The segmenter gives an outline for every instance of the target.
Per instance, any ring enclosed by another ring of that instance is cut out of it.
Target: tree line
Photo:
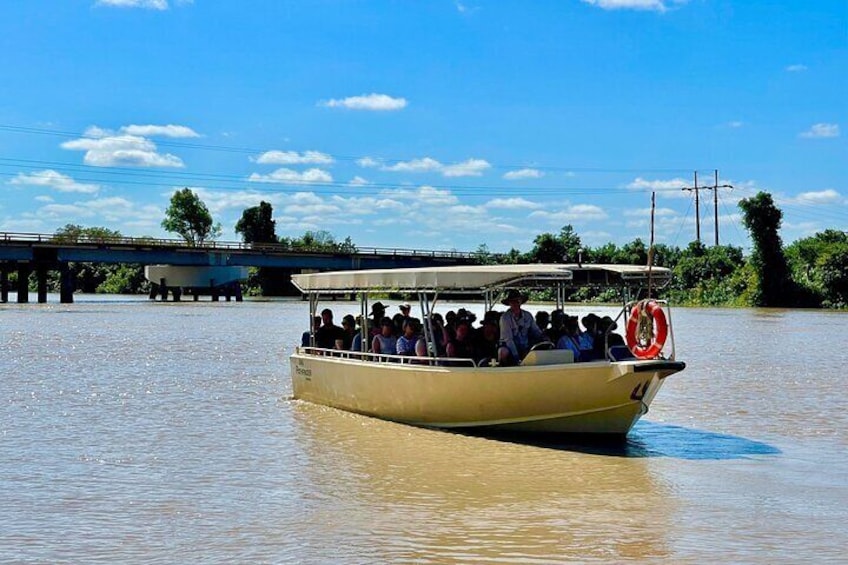
[[[673,283],[660,294],[680,304],[691,305],[848,308],[848,233],[829,229],[784,246],[779,233],[783,216],[769,193],[761,192],[739,202],[744,224],[752,239],[752,252],[746,257],[741,247],[727,245],[707,246],[697,240],[682,248],[659,243],[651,249],[639,238],[620,246],[612,242],[595,247],[584,245],[574,227],[566,224],[558,233],[543,233],[536,236],[530,251],[522,252],[514,248],[506,253],[492,253],[484,243],[475,252],[476,260],[485,264],[555,263],[572,262],[620,264],[647,264],[650,256],[652,264],[673,269]],[[259,205],[245,209],[235,227],[243,242],[254,245],[270,244],[294,251],[352,253],[357,249],[349,236],[340,242],[329,231],[306,231],[302,236],[289,238],[277,236],[272,205],[263,201]],[[222,229],[197,194],[186,188],[174,193],[161,225],[165,230],[177,234],[189,245],[201,245],[220,237]],[[146,293],[149,288],[141,265],[118,265],[71,263],[70,268],[78,290],[85,292],[120,293]],[[246,294],[271,296],[283,293],[284,279],[272,268],[252,268],[244,289]],[[86,227],[70,224],[56,231],[55,238],[64,241],[94,240],[121,237],[119,232],[101,227]],[[569,298],[576,301],[614,299],[611,294],[582,288]],[[58,280],[54,279],[48,285],[58,289]]]

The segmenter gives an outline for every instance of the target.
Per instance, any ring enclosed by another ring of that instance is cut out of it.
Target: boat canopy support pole
[[[313,321],[316,314],[319,298],[318,294],[314,293],[309,293],[309,321],[310,343],[311,348],[316,346],[314,325]]]
[[[368,295],[365,291],[359,294],[360,302],[360,325],[361,341],[360,348],[361,352],[367,352],[370,345],[368,341],[369,334],[368,319]]]
[[[437,353],[435,343],[433,339],[433,334],[431,314],[431,305],[426,293],[424,292],[418,292],[420,310],[424,319],[423,327],[425,335],[425,340],[427,347],[428,355],[432,358],[437,357]],[[437,301],[438,294],[434,295],[433,304]]]

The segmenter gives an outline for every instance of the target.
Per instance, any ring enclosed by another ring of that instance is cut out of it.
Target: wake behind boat
[[[290,359],[294,398],[394,421],[433,428],[625,435],[647,410],[667,377],[684,369],[685,363],[675,360],[670,308],[665,301],[643,300],[628,303],[652,289],[668,284],[671,273],[665,268],[625,265],[535,264],[348,271],[293,275],[294,284],[309,297],[310,323],[316,316],[321,296],[358,294],[361,311],[361,346],[355,351],[329,346],[317,347],[315,327],[309,335],[309,345],[299,347]],[[619,288],[625,302],[619,318],[627,317],[627,345],[616,345],[610,327],[600,336],[600,357],[585,361],[571,349],[555,349],[555,344],[540,338],[525,351],[510,342],[508,315],[520,311],[519,289],[553,288],[558,310],[563,306],[567,291],[582,286]],[[445,356],[434,314],[440,297],[459,294],[480,296],[488,313],[501,295],[511,308],[501,314],[498,355],[485,359]],[[415,355],[368,351],[372,340],[367,323],[370,297],[390,293],[416,295],[423,323]]]

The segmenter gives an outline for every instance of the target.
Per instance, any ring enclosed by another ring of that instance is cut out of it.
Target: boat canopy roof
[[[544,287],[559,283],[565,286],[602,286],[613,287],[628,286],[633,287],[646,286],[650,277],[652,285],[658,288],[667,285],[671,278],[671,271],[666,268],[635,265],[567,264],[512,264],[506,265],[455,266],[423,268],[359,270],[339,271],[292,275],[293,282],[304,294],[325,294],[360,292],[371,293],[400,291],[413,292],[428,291],[450,293],[482,292],[513,287]]]

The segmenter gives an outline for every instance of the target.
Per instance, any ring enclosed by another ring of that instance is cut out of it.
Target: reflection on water
[[[72,305],[2,305],[0,313],[0,562],[239,562],[354,563],[391,561],[437,563],[597,561],[698,562],[782,562],[839,560],[848,541],[848,411],[844,410],[845,373],[838,352],[848,340],[844,312],[675,309],[676,344],[688,369],[670,378],[625,444],[600,446],[536,438],[483,437],[415,428],[290,400],[289,357],[309,317],[300,301],[179,304],[105,298],[86,303],[85,297]],[[331,303],[337,318],[358,308],[349,302]],[[576,314],[597,308],[581,306],[567,309]]]
[[[656,423],[640,420],[626,439],[612,438],[597,438],[590,435],[573,437],[541,434],[535,435],[484,432],[465,434],[514,443],[529,445],[542,448],[630,458],[655,457],[667,457],[692,460],[714,459],[718,460],[747,458],[757,456],[781,454],[780,450],[769,444],[737,436]]]

